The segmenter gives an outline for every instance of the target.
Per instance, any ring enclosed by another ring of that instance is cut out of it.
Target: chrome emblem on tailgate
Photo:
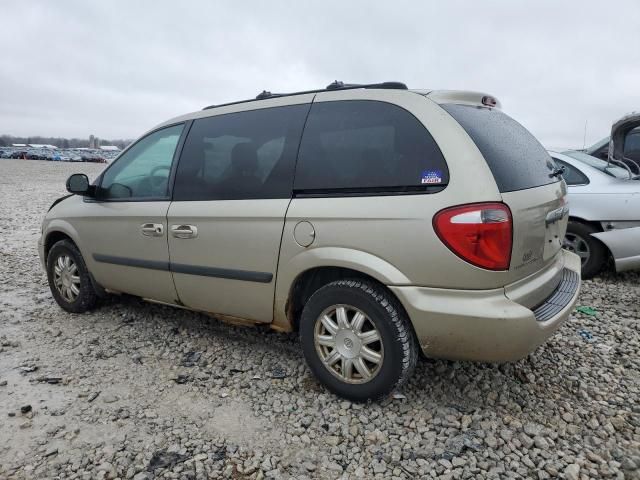
[[[566,215],[568,214],[569,210],[568,204],[557,209],[550,211],[546,216],[545,221],[546,227],[562,219]]]

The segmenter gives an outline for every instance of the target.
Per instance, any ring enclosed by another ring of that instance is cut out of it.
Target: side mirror
[[[69,193],[76,194],[86,196],[92,196],[92,189],[90,185],[87,175],[83,174],[72,174],[67,180],[66,184],[66,188]]]

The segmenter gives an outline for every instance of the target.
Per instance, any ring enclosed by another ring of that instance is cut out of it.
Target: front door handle
[[[198,233],[197,227],[193,225],[188,225],[183,224],[179,225],[171,225],[171,231],[172,235],[176,238],[186,239],[195,238],[197,237]]]
[[[151,223],[146,223],[141,225],[141,229],[142,235],[147,236],[151,236],[156,237],[163,236],[164,228],[163,224]]]

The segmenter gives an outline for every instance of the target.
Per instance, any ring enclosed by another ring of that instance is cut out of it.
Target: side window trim
[[[314,189],[294,189],[293,194],[294,198],[331,198],[354,197],[381,196],[413,195],[430,194],[437,193],[445,189],[448,183],[444,183],[436,186],[432,185],[425,185],[390,187],[336,188]]]
[[[304,135],[313,106],[317,103],[316,100],[318,95],[315,93],[313,97],[309,103],[300,134],[297,140],[297,147],[295,155],[293,169],[293,173],[291,179],[291,194],[290,199],[296,198],[295,180],[298,169],[299,159],[300,152]]]
[[[174,156],[172,160],[172,164],[168,181],[168,200],[173,202],[173,197],[176,174],[186,139],[191,128],[194,122],[193,120],[188,120],[185,124],[174,153]]]
[[[97,186],[98,192],[101,187],[104,176],[108,170],[112,168],[124,155],[128,151],[133,147],[148,137],[162,130],[180,125],[184,125],[172,158],[172,162],[168,184],[168,191],[166,196],[158,197],[128,198],[92,198],[84,197],[84,201],[92,203],[115,202],[147,202],[170,201],[172,196],[173,182],[175,175],[175,170],[177,166],[177,161],[182,150],[187,133],[190,128],[193,121],[189,120],[159,127],[149,132],[132,143],[120,153],[120,154],[97,178],[94,183]]]

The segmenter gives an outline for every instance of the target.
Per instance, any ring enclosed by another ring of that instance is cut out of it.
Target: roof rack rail
[[[257,100],[259,100],[269,98],[273,96],[274,96],[271,92],[264,90],[254,98]]]
[[[369,88],[390,89],[398,89],[407,90],[407,85],[401,82],[397,82],[393,81],[370,84],[346,84],[341,81],[336,80],[328,85],[324,90],[335,90],[354,89],[361,88],[365,89]]]
[[[406,90],[408,89],[407,85],[401,82],[390,81],[386,82],[366,84],[347,84],[341,81],[336,80],[323,89],[308,90],[304,91],[285,93],[274,93],[264,90],[254,98],[250,99],[227,103],[207,106],[203,110],[232,105],[273,98],[301,95],[315,93],[319,93],[329,91],[360,89],[393,89]]]

